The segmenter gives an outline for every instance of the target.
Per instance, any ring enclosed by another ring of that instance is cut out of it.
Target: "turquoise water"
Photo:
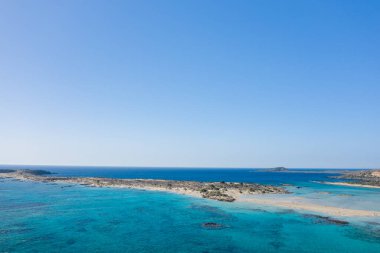
[[[344,226],[326,223],[322,220],[289,210],[269,210],[258,206],[219,202],[167,193],[135,190],[103,188],[93,188],[8,180],[0,180],[0,252],[184,252],[368,252],[380,252],[380,225],[374,221],[362,222],[351,221],[350,225]],[[325,199],[330,203],[338,205],[351,202],[357,205],[368,204],[379,198],[379,191],[349,187],[348,188],[315,184],[310,181],[317,176],[309,175],[307,180],[301,176],[288,176],[300,178],[297,185],[303,185],[293,194],[312,197],[317,201]],[[222,224],[220,228],[212,229],[201,226],[208,221]],[[348,202],[336,203],[342,193],[351,198]],[[327,195],[317,193],[322,190],[331,193]],[[378,208],[377,204],[373,203],[374,209]],[[298,180],[292,178],[293,183]]]

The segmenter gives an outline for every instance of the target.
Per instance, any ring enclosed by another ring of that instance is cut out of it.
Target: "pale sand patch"
[[[202,198],[202,195],[198,192],[190,189],[186,190],[179,188],[175,188],[169,189],[157,187],[150,187],[146,186],[142,187],[132,186],[134,187],[120,186],[113,186],[110,188],[124,188],[141,190],[152,191],[156,191],[173,193],[183,195],[185,195],[198,198]],[[96,185],[95,187],[97,187]]]
[[[282,197],[274,198],[263,198],[257,197],[250,196],[246,197],[241,197],[237,199],[237,202],[241,202],[254,203],[254,204],[270,206],[290,209],[297,210],[308,211],[322,213],[334,216],[347,216],[345,217],[359,216],[380,217],[380,211],[360,210],[350,209],[331,206],[327,206],[310,203],[306,202],[303,198],[299,197],[295,198],[288,198],[288,200],[284,200],[280,199]]]
[[[369,185],[363,184],[353,183],[337,182],[317,182],[319,183],[331,185],[346,186],[356,187],[369,188],[380,188],[380,186]]]

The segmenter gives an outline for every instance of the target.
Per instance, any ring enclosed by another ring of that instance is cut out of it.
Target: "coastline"
[[[250,196],[244,196],[237,199],[237,202],[247,203],[251,203],[268,206],[290,209],[294,210],[314,212],[326,214],[333,216],[348,217],[380,217],[380,211],[361,210],[355,209],[342,208],[338,207],[321,205],[307,202],[303,199],[299,197],[286,200],[279,199],[281,197],[275,198],[267,199]]]
[[[19,170],[15,171],[9,171],[0,173],[0,178],[12,178],[18,180],[26,180],[49,183],[69,183],[93,187],[131,188],[134,189],[171,192],[174,193],[181,194],[227,202],[233,202],[242,194],[266,194],[271,193],[284,194],[289,193],[287,190],[281,187],[253,183],[221,182],[209,182],[187,181],[152,179],[124,179],[108,178],[86,177],[60,177],[50,176],[51,173],[47,171]]]
[[[312,203],[308,202],[305,198],[296,197],[283,193],[289,193],[283,188],[266,185],[239,183],[217,182],[180,181],[170,180],[142,179],[121,179],[105,178],[83,177],[68,177],[44,176],[32,174],[33,171],[15,171],[17,172],[0,173],[0,178],[5,178],[14,179],[22,181],[32,181],[50,183],[83,185],[89,187],[101,187],[133,189],[152,191],[158,191],[184,195],[197,198],[204,198],[226,202],[251,203],[259,205],[276,207],[301,211],[306,212],[315,212],[333,216],[350,217],[358,216],[369,217],[380,217],[380,211],[362,210],[343,208]],[[346,185],[351,186],[351,184]]]
[[[342,182],[316,182],[318,183],[330,185],[345,186],[353,187],[370,188],[380,189],[380,186],[371,185],[367,184],[354,183]]]

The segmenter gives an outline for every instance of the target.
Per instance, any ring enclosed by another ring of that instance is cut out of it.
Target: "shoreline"
[[[266,199],[249,196],[250,197],[246,197],[237,199],[237,202],[246,203],[252,203],[260,205],[283,208],[301,211],[306,211],[327,214],[332,216],[349,217],[380,217],[380,211],[374,211],[353,209],[343,208],[331,206],[328,206],[311,203],[306,202],[301,198],[285,200],[277,199]]]
[[[380,186],[371,185],[365,184],[356,183],[340,182],[317,182],[317,183],[330,185],[345,186],[354,187],[369,188],[380,189]]]
[[[326,214],[333,216],[350,217],[355,217],[359,216],[366,217],[380,217],[380,211],[360,210],[321,205],[307,202],[307,199],[287,195],[288,192],[283,188],[266,185],[239,183],[217,182],[178,181],[172,180],[140,179],[115,179],[111,178],[77,177],[62,177],[34,175],[24,171],[18,171],[20,172],[0,173],[0,178],[16,179],[22,181],[31,181],[47,183],[56,183],[82,185],[89,187],[99,187],[132,189],[152,191],[157,191],[190,196],[190,197],[203,198],[225,202],[250,203],[259,205],[283,208],[306,212],[314,212]],[[274,194],[278,194],[273,197]]]
[[[51,176],[50,172],[44,171],[22,170],[16,170],[18,171],[4,172],[0,173],[0,178],[11,178],[21,180],[26,180],[49,183],[70,183],[94,187],[132,188],[134,189],[158,191],[163,191],[181,194],[227,202],[233,202],[242,194],[266,194],[270,193],[285,194],[289,193],[285,188],[275,186],[251,183],[221,182],[209,182],[187,181],[153,179],[124,179],[108,178],[86,177],[61,177]]]

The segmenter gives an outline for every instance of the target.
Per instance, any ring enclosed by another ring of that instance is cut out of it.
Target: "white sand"
[[[307,199],[299,197],[290,197],[280,196],[272,198],[266,198],[251,196],[244,196],[237,199],[238,202],[243,202],[252,203],[260,205],[272,206],[277,207],[291,209],[295,210],[308,211],[322,213],[334,216],[346,216],[348,217],[355,216],[380,217],[380,211],[360,210],[352,209],[321,205],[307,202]]]
[[[332,185],[345,186],[357,187],[368,188],[380,188],[380,186],[369,185],[353,183],[337,182],[319,182],[319,183]]]

